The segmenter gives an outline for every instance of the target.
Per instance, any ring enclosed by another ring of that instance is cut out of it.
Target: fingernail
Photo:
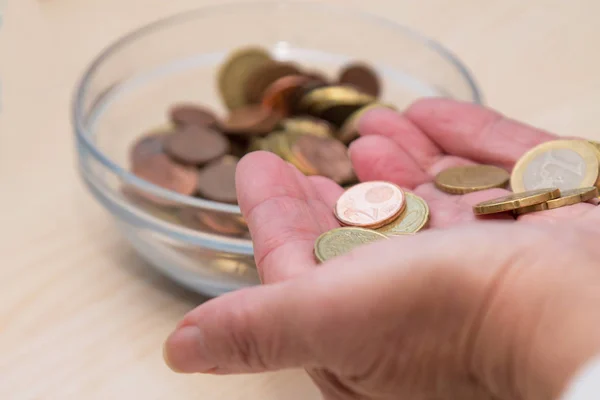
[[[187,325],[175,330],[166,341],[163,348],[163,357],[167,366],[175,372],[180,373],[205,373],[216,368],[216,365],[206,358],[207,354],[206,349],[201,330],[196,326]]]

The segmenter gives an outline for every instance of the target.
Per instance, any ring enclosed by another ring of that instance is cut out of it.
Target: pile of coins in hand
[[[175,104],[169,111],[169,124],[149,132],[134,143],[130,153],[131,169],[134,174],[157,185],[184,195],[192,195],[211,200],[233,204],[237,203],[234,180],[236,163],[247,151],[262,150],[273,152],[294,165],[304,174],[326,176],[343,185],[355,183],[356,179],[347,152],[347,145],[358,137],[355,124],[361,114],[372,107],[383,106],[377,102],[381,89],[380,79],[370,67],[361,63],[352,63],[343,68],[335,79],[330,79],[319,72],[304,68],[296,63],[278,61],[262,48],[250,47],[234,51],[221,66],[216,80],[223,102],[230,112],[221,118],[212,110],[198,104]]]
[[[488,215],[500,213],[511,213],[516,216],[568,206],[583,202],[588,202],[598,197],[598,188],[600,184],[600,144],[584,140],[555,140],[540,144],[529,151],[520,158],[513,169],[510,179],[510,185],[514,194],[476,204],[473,208],[473,212],[477,215]]]
[[[321,263],[348,252],[361,245],[393,236],[411,234],[418,232],[426,226],[429,220],[429,209],[427,203],[420,197],[412,193],[404,191],[393,183],[381,181],[370,181],[354,185],[345,191],[337,201],[333,211],[335,216],[343,227],[331,230],[319,236],[315,242],[314,248],[315,256]]]
[[[593,200],[599,196],[600,176],[600,143],[583,140],[555,140],[538,145],[522,156],[511,173],[499,167],[490,165],[468,165],[449,168],[436,175],[434,183],[439,190],[452,195],[458,195],[495,188],[506,188],[509,182],[514,193],[473,205],[473,213],[479,216],[508,213],[515,217],[529,213],[555,209]],[[321,235],[315,242],[314,249],[316,258],[322,262],[350,251],[359,246],[395,235],[413,234],[425,227],[429,216],[429,210],[424,200],[411,193],[406,192],[389,182],[365,182],[346,190],[335,206],[334,214],[344,227],[331,230]]]

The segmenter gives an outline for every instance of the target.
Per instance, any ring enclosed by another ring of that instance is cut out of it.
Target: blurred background
[[[0,0],[0,97],[0,399],[291,399],[315,399],[319,397],[307,378],[299,371],[253,376],[221,377],[180,377],[166,369],[161,356],[162,341],[184,313],[205,299],[185,290],[148,268],[119,236],[107,215],[91,198],[81,184],[75,166],[71,105],[74,89],[85,68],[100,51],[122,35],[162,17],[219,1],[191,0]],[[596,120],[600,90],[600,55],[598,51],[600,2],[593,0],[485,0],[420,0],[373,0],[369,1],[325,0],[321,2],[361,9],[394,20],[444,44],[469,68],[483,93],[484,103],[509,116],[563,135],[600,139]],[[397,51],[393,42],[371,44],[391,52]],[[210,42],[212,37],[189,37],[189,41]],[[310,21],[305,21],[307,29],[314,29]]]

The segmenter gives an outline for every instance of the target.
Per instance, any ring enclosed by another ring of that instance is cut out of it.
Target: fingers
[[[359,122],[358,130],[362,136],[367,136],[374,135],[386,137],[395,142],[408,155],[419,165],[426,169],[442,155],[442,150],[426,135],[407,118],[397,112],[387,108],[378,108],[365,113],[362,117]]]
[[[406,118],[422,131],[446,153],[474,160],[481,163],[494,164],[510,169],[519,158],[529,149],[543,142],[556,139],[554,135],[507,118],[492,110],[470,103],[464,103],[446,99],[427,99],[416,102],[405,113]]]
[[[474,164],[473,161],[458,156],[446,155],[421,131],[404,116],[391,110],[385,109],[375,109],[365,114],[361,119],[359,128],[363,137],[353,142],[350,148],[350,152],[354,167],[360,180],[389,180],[399,185],[410,189],[432,180],[434,176],[445,169],[456,166]]]
[[[365,136],[352,143],[350,147],[350,156],[357,176],[361,181],[380,180],[386,180],[411,189],[430,180],[430,176],[420,168],[419,164],[401,147],[395,143],[392,139],[382,136]]]
[[[312,250],[316,238],[322,233],[338,226],[329,206],[325,203],[317,190],[307,178],[275,155],[264,152],[254,152],[244,157],[239,163],[236,175],[237,189],[240,207],[249,227],[253,240],[256,263],[263,282],[274,282],[294,276],[315,265]]]

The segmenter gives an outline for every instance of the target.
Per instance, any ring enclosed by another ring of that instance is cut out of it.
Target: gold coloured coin
[[[347,253],[360,246],[383,239],[387,239],[387,237],[381,233],[368,229],[353,227],[344,227],[331,230],[322,234],[316,239],[314,247],[315,256],[321,263],[336,257]]]
[[[535,212],[538,212],[548,210],[548,204],[549,203],[545,202],[544,203],[536,204],[529,206],[524,207],[513,210],[513,215],[518,216]]]
[[[553,189],[541,189],[518,193],[516,193],[498,198],[482,202],[473,206],[474,215],[485,215],[510,211],[525,207],[543,203],[560,197],[560,190],[555,188]]]
[[[585,188],[579,188],[570,190],[566,190],[561,192],[561,197],[556,199],[547,201],[547,209],[553,209],[562,207],[572,205],[583,202],[587,202],[599,196],[598,188],[594,187],[587,187]]]
[[[388,236],[413,234],[421,230],[428,223],[430,213],[429,208],[425,200],[414,194],[409,192],[405,192],[406,198],[406,207],[403,213],[393,222],[387,225],[377,229],[377,231]]]
[[[272,60],[268,52],[262,48],[254,47],[247,47],[239,50],[231,54],[222,66],[218,73],[218,86],[223,100],[228,109],[232,110],[247,105],[245,93],[245,84],[247,80],[256,70]]]
[[[294,132],[316,136],[323,137],[333,137],[333,127],[326,121],[310,117],[296,117],[284,120],[281,124],[285,131]]]
[[[318,88],[311,91],[302,98],[299,103],[299,108],[313,112],[317,114],[333,106],[340,105],[365,105],[377,101],[374,97],[363,93],[351,87],[343,86],[325,86],[327,87]]]
[[[501,168],[489,165],[468,165],[449,168],[440,172],[435,178],[435,184],[438,189],[447,193],[454,194],[463,194],[483,190],[494,188],[500,188],[506,186],[510,178],[508,172]]]
[[[598,182],[600,162],[598,158],[598,154],[594,146],[587,141],[581,140],[556,140],[541,144],[530,150],[518,161],[513,170],[511,178],[511,186],[514,192],[520,192],[553,187],[562,190],[568,190],[583,187],[595,186]]]

